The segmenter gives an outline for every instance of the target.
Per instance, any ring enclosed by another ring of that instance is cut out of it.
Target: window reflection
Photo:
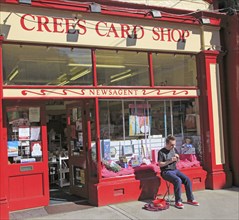
[[[3,77],[5,85],[44,85],[55,86],[88,85],[93,85],[93,77],[92,66],[91,49],[55,47],[21,45],[11,45],[3,44]],[[96,69],[98,86],[150,86],[150,79],[148,57],[148,53],[144,52],[126,51],[96,49]],[[156,86],[197,86],[196,73],[196,65],[195,56],[179,54],[174,54],[152,53],[154,80]]]
[[[195,86],[197,85],[196,76],[196,65],[195,56],[178,54],[177,55],[173,54],[164,54],[156,53],[158,54],[153,54],[153,66],[155,85],[158,86]]]
[[[100,50],[96,50],[96,62],[98,85],[103,86],[149,86],[149,73],[147,53],[143,52],[138,53],[129,51],[120,51]]]
[[[5,85],[53,85],[57,86],[70,85],[92,85],[92,71],[91,54],[91,50],[87,49],[68,48],[58,47],[29,46],[10,45],[3,45],[3,77]]]

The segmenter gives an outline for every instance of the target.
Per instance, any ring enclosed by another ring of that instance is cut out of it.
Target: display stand
[[[49,174],[50,184],[57,184],[61,187],[68,186],[70,185],[69,178],[69,174],[68,159],[70,158],[66,157],[62,157],[60,156],[57,160],[53,162],[51,160],[49,163]]]
[[[69,178],[69,174],[68,159],[70,158],[66,157],[61,157],[60,155],[58,165],[58,175],[59,173],[58,177],[59,179],[58,183],[60,187],[68,186],[70,185]]]

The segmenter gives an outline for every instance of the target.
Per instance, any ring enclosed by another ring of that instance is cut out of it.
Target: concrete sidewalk
[[[24,219],[50,219],[48,220],[55,219],[88,219],[86,220],[95,219],[145,219],[162,219],[166,220],[173,219],[181,220],[186,219],[198,219],[196,220],[219,219],[227,220],[234,219],[239,219],[239,188],[235,187],[231,188],[218,190],[210,190],[198,191],[194,192],[195,198],[200,202],[200,206],[193,206],[186,204],[184,205],[184,209],[178,209],[174,207],[174,203],[172,203],[169,209],[162,211],[156,211],[158,212],[144,210],[143,207],[146,203],[151,201],[136,201],[117,204],[99,207],[88,206],[82,209],[74,211],[61,213],[57,214],[48,214],[44,216],[38,217],[34,217],[34,214],[28,217],[24,216]],[[185,194],[183,194],[183,199],[186,200]],[[11,219],[20,219],[13,216]]]

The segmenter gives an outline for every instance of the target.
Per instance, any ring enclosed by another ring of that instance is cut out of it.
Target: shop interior
[[[47,103],[46,107],[47,119],[48,147],[48,155],[49,177],[50,199],[50,205],[57,204],[65,202],[76,202],[82,200],[82,198],[71,194],[69,188],[70,185],[69,162],[67,143],[66,124],[66,107],[64,101],[58,101],[52,100]]]

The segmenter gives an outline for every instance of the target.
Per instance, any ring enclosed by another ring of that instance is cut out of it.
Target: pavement
[[[231,188],[216,190],[211,190],[195,191],[194,195],[196,199],[200,204],[200,206],[194,206],[184,203],[184,209],[178,209],[174,207],[174,202],[171,202],[169,209],[161,211],[150,211],[143,209],[144,205],[152,201],[149,200],[141,201],[134,201],[98,207],[92,206],[86,203],[73,204],[67,203],[59,205],[55,205],[50,209],[48,210],[43,207],[39,209],[33,209],[17,212],[10,213],[10,220],[18,220],[22,219],[27,220],[41,220],[68,219],[66,220],[75,219],[75,220],[82,219],[91,220],[95,219],[104,220],[110,219],[119,220],[131,219],[132,220],[158,219],[167,220],[173,219],[182,220],[191,219],[202,220],[215,219],[230,220],[234,219],[239,220],[239,187],[233,187]],[[185,202],[186,200],[186,196],[183,192],[182,197]],[[55,209],[51,214],[50,210],[55,208]],[[59,208],[57,212],[57,207]]]

